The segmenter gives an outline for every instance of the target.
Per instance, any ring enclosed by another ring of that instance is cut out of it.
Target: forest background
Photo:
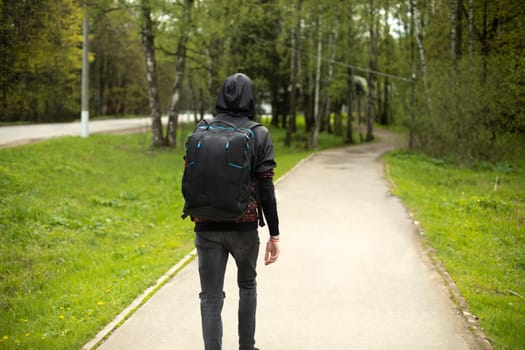
[[[192,235],[190,225],[166,214],[180,211],[179,168],[183,150],[152,152],[150,145],[171,149],[184,143],[179,137],[191,131],[191,125],[178,125],[179,114],[192,115],[197,120],[214,111],[215,97],[224,78],[240,70],[251,77],[256,87],[259,116],[269,114],[281,171],[291,168],[290,156],[296,160],[317,147],[317,139],[337,135],[339,144],[373,140],[376,123],[407,128],[410,148],[427,153],[428,157],[401,152],[385,157],[394,183],[394,191],[420,220],[433,247],[452,275],[497,349],[523,348],[523,270],[525,114],[525,3],[517,0],[286,0],[0,0],[0,124],[59,122],[80,119],[84,20],[89,27],[89,112],[92,118],[152,116],[152,134],[128,136],[93,135],[85,144],[73,138],[4,150],[0,159],[0,216],[2,260],[0,312],[4,312],[0,347],[20,349],[20,344],[34,344],[38,348],[72,348],[80,346],[144,289],[189,249]],[[110,252],[96,247],[106,243],[119,248]],[[138,177],[130,189],[127,183],[131,174]],[[160,122],[161,115],[169,117],[167,127]],[[456,168],[455,160],[473,166]],[[130,267],[128,257],[136,258],[136,267]],[[108,266],[102,277],[100,266]],[[76,290],[84,290],[79,299]]]
[[[291,143],[297,112],[304,113],[310,146],[316,148],[318,132],[332,132],[353,143],[352,124],[346,122],[350,105],[362,139],[373,139],[373,123],[405,125],[410,131],[410,146],[434,155],[456,157],[466,160],[498,160],[508,154],[517,137],[525,132],[525,32],[525,4],[516,0],[411,0],[403,1],[381,0],[292,0],[173,1],[163,0],[31,0],[21,1],[1,0],[0,5],[0,105],[0,122],[53,122],[79,119],[82,54],[82,24],[85,17],[89,24],[89,91],[91,116],[151,115],[153,119],[152,141],[155,146],[176,145],[178,115],[181,111],[194,113],[197,119],[213,111],[216,94],[222,81],[233,72],[244,72],[252,78],[256,87],[258,106],[270,106],[272,124],[288,129],[286,143]],[[162,130],[160,115],[169,115],[168,130]]]

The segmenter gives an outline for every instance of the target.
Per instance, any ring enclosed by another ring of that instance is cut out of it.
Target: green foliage
[[[57,120],[69,119],[78,110],[79,84],[79,72],[81,61],[81,28],[82,14],[77,2],[70,0],[46,1],[5,1],[1,3],[0,44],[0,83],[2,87],[0,121],[45,121],[50,115]]]
[[[487,60],[494,65],[499,65],[498,74],[492,74],[486,77],[486,81],[482,82],[472,77],[481,75],[481,62],[467,63],[461,64],[454,81],[439,77],[450,74],[450,68],[446,66],[435,66],[430,76],[433,82],[430,92],[432,109],[428,111],[427,106],[423,106],[416,118],[415,130],[417,145],[420,149],[434,156],[441,156],[448,155],[467,162],[472,162],[480,160],[498,161],[512,157],[525,146],[516,144],[512,141],[525,130],[524,115],[516,105],[525,101],[525,96],[515,83],[516,77],[499,57]],[[516,61],[516,68],[521,69]],[[425,104],[425,100],[420,103]]]
[[[353,75],[368,76],[370,38],[369,25],[373,19],[378,50],[377,70],[393,76],[378,76],[377,94],[374,98],[374,115],[383,124],[409,124],[411,85],[405,78],[412,75],[411,46],[413,42],[417,81],[414,132],[417,148],[433,155],[450,155],[467,161],[500,159],[508,153],[510,140],[525,131],[525,116],[522,107],[525,103],[525,54],[523,42],[525,23],[525,11],[516,0],[499,0],[473,3],[472,37],[469,36],[468,3],[464,1],[457,21],[456,60],[451,59],[451,33],[450,2],[438,0],[432,2],[416,1],[421,35],[415,41],[411,34],[410,2],[374,1],[372,12],[369,1],[302,0],[192,1],[191,16],[186,17],[179,1],[147,0],[153,15],[161,112],[167,112],[176,74],[177,48],[183,33],[188,32],[185,72],[179,111],[213,112],[217,93],[223,80],[232,73],[241,71],[253,78],[258,102],[271,103],[274,125],[285,126],[290,109],[289,100],[293,29],[299,28],[295,51],[297,55],[297,109],[308,117],[308,129],[312,126],[317,55],[317,36],[321,37],[320,107],[323,123],[331,113],[338,114],[347,102],[349,65],[353,67]],[[14,1],[0,1],[0,82],[2,87],[0,122],[70,120],[78,117],[79,104],[82,15],[81,2],[72,0]],[[125,0],[89,0],[91,72],[90,77],[91,113],[97,115],[144,114],[147,109],[147,90],[143,48],[140,39],[140,2]],[[364,98],[361,103],[363,110],[367,103]]]
[[[254,83],[258,102],[268,101],[272,90],[280,87],[279,83],[282,78],[280,71],[280,57],[277,52],[275,41],[279,33],[280,23],[280,8],[275,1],[261,1],[208,1],[198,2],[193,9],[193,23],[194,29],[190,34],[188,49],[187,79],[184,104],[188,108],[198,109],[202,106],[207,111],[214,111],[215,99],[221,84],[226,77],[236,72],[242,72],[251,77]],[[174,40],[177,36],[173,34],[172,28],[161,26],[164,31],[159,32],[159,36],[166,47],[174,45]]]
[[[514,163],[478,163],[470,167],[459,167],[449,160],[402,152],[392,152],[385,157],[394,186],[394,192],[410,209],[420,223],[427,241],[435,249],[437,257],[442,261],[468,303],[470,310],[479,318],[481,325],[497,349],[522,349],[525,342],[523,327],[525,321],[525,261],[523,253],[525,249],[525,165],[522,159]]]
[[[414,127],[417,148],[435,156],[447,155],[469,162],[481,160],[497,161],[507,158],[515,153],[513,140],[525,132],[525,116],[521,106],[525,103],[524,74],[525,66],[524,47],[517,42],[517,37],[522,37],[525,23],[525,12],[516,2],[504,0],[487,2],[485,7],[478,3],[473,7],[474,19],[473,26],[472,51],[469,53],[468,18],[458,19],[458,36],[456,52],[457,65],[450,61],[450,11],[446,6],[422,9],[432,15],[427,25],[427,37],[423,38],[427,54],[428,80],[430,84],[428,92],[420,81],[418,85],[417,108],[417,118]]]
[[[90,68],[90,84],[91,116],[110,115],[143,114],[148,112],[147,103],[146,76],[144,60],[144,53],[140,39],[140,24],[136,19],[133,10],[123,7],[115,9],[115,1],[99,1],[98,5],[89,10],[92,21],[90,32],[90,48],[93,58]]]

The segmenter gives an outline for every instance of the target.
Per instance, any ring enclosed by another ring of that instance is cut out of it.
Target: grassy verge
[[[95,134],[86,139],[69,137],[54,139],[35,144],[0,150],[0,349],[74,349],[82,346],[134,299],[193,248],[192,223],[180,219],[183,202],[180,192],[180,181],[183,169],[181,146],[178,151],[152,150],[149,146],[151,137],[145,134],[127,135],[105,135]],[[278,177],[283,174],[309,153],[300,146],[285,149],[282,145],[284,130],[272,130],[278,164]],[[188,125],[181,133],[191,132]],[[322,137],[325,143],[334,142]]]
[[[492,165],[484,164],[468,167],[459,167],[445,161],[402,152],[392,152],[385,157],[394,186],[394,191],[414,214],[423,227],[426,239],[455,281],[462,295],[467,301],[470,309],[479,319],[481,325],[497,349],[525,349],[525,163]]]

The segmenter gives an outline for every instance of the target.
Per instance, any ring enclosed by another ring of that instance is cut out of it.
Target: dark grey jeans
[[[233,256],[237,266],[237,281],[239,289],[238,322],[239,350],[254,350],[254,342],[257,299],[256,286],[256,266],[259,248],[259,239],[257,230],[246,232],[197,232],[195,240],[198,256],[200,281],[201,285],[200,301],[202,328],[203,336],[206,350],[220,350],[222,346],[222,324],[221,313],[225,296],[223,290],[225,271],[229,253]]]

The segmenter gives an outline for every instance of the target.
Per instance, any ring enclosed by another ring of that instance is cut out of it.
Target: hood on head
[[[253,85],[250,78],[244,74],[240,73],[236,73],[225,80],[218,95],[216,105],[216,114],[226,114],[237,117],[247,117],[251,119],[255,118],[255,103],[254,98]]]

